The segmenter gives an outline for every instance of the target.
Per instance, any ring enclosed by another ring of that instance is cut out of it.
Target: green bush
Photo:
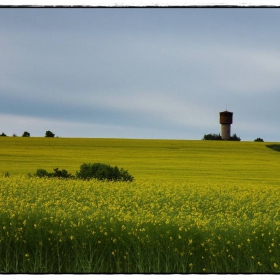
[[[23,137],[30,137],[30,133],[26,131],[25,131],[22,136]]]
[[[265,141],[261,138],[257,138],[253,141],[256,142],[263,142]]]
[[[222,138],[220,134],[205,134],[202,140],[222,140]]]
[[[34,175],[41,178],[44,177],[49,177],[49,174],[46,170],[42,169],[37,169],[36,173]]]
[[[56,135],[50,131],[46,131],[45,137],[53,137]]]
[[[37,177],[41,177],[39,178],[45,177],[52,178],[50,177],[63,178],[73,178],[74,176],[69,173],[68,172],[68,171],[64,169],[60,170],[57,167],[56,169],[55,167],[54,172],[50,173],[43,169],[37,169],[36,173],[34,175]]]
[[[76,177],[80,179],[84,179],[85,180],[94,178],[95,179],[99,180],[118,181],[133,181],[134,177],[133,177],[129,174],[127,170],[121,169],[123,168],[119,169],[117,166],[113,167],[109,165],[99,163],[87,164],[85,163],[80,166],[80,171],[76,172]]]
[[[231,141],[241,141],[241,138],[239,137],[235,134],[234,134],[228,139]]]

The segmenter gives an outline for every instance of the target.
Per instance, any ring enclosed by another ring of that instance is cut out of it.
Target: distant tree
[[[14,132],[13,137],[17,137],[17,133],[16,135]]]
[[[30,133],[26,131],[25,131],[22,136],[23,137],[30,137]]]
[[[231,141],[241,141],[241,138],[239,137],[235,134],[234,134],[228,139]]]
[[[0,136],[8,136],[6,134],[2,132],[2,134],[0,134]]]
[[[261,138],[257,138],[253,141],[256,142],[263,142],[265,141]]]
[[[46,133],[45,137],[53,137],[56,135],[54,134],[50,131],[46,131]]]
[[[203,140],[222,140],[222,138],[220,134],[205,134],[203,138]]]

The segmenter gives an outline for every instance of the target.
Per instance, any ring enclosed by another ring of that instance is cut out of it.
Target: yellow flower
[[[276,268],[278,267],[278,266],[275,262],[273,266]]]
[[[72,236],[71,234],[70,239],[73,240],[74,238],[73,234]]]

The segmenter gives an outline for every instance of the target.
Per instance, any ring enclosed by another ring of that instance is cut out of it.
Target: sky
[[[243,141],[252,141],[259,137],[269,142],[280,142],[280,31],[280,9],[276,8],[93,8],[0,8],[0,133],[21,136],[25,130],[33,136],[43,137],[48,129],[60,137],[172,139],[201,140],[205,134],[220,133],[219,112],[226,110],[233,112],[233,122],[230,133],[236,133]]]

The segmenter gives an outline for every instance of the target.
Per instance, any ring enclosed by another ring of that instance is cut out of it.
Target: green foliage
[[[76,173],[77,178],[83,179],[85,180],[94,178],[95,179],[99,180],[118,181],[133,181],[134,178],[129,174],[127,170],[121,169],[123,168],[119,169],[117,166],[113,167],[109,165],[99,163],[87,164],[85,163],[80,166],[80,171]]]
[[[3,137],[8,136],[6,134],[2,132],[2,134],[0,134],[0,136],[5,136]]]
[[[263,142],[265,141],[261,138],[257,138],[253,141],[256,142]]]
[[[234,134],[227,140],[232,141],[241,141],[241,138],[239,137],[235,134]]]
[[[46,131],[45,137],[53,137],[56,135],[50,131]]]
[[[23,137],[30,137],[30,133],[26,131],[25,131],[22,136]]]
[[[76,171],[77,179],[82,179],[86,180],[91,179],[103,180],[112,181],[133,181],[134,177],[129,174],[127,170],[121,168],[120,170],[117,166],[113,167],[109,165],[98,163],[92,164],[85,164],[81,165],[79,173]],[[63,169],[61,170],[55,167],[54,172],[48,172],[44,169],[38,169],[34,175],[35,176],[41,178],[45,177],[48,178],[75,178],[75,176],[71,175],[67,170]],[[29,174],[29,178],[33,176]]]
[[[45,177],[52,178],[50,177],[63,178],[73,178],[74,176],[69,173],[68,172],[67,170],[63,169],[61,170],[55,167],[54,172],[49,173],[44,169],[37,169],[36,173],[34,175],[37,177],[41,177],[39,178]]]
[[[203,140],[222,140],[222,138],[220,134],[205,134],[203,138]]]
[[[205,134],[202,140],[223,140],[220,134]],[[242,139],[239,137],[235,134],[234,134],[227,140],[230,141],[239,141]]]
[[[39,178],[45,177],[49,177],[49,173],[45,170],[43,169],[37,169],[36,173],[34,175],[37,177],[41,177]]]

